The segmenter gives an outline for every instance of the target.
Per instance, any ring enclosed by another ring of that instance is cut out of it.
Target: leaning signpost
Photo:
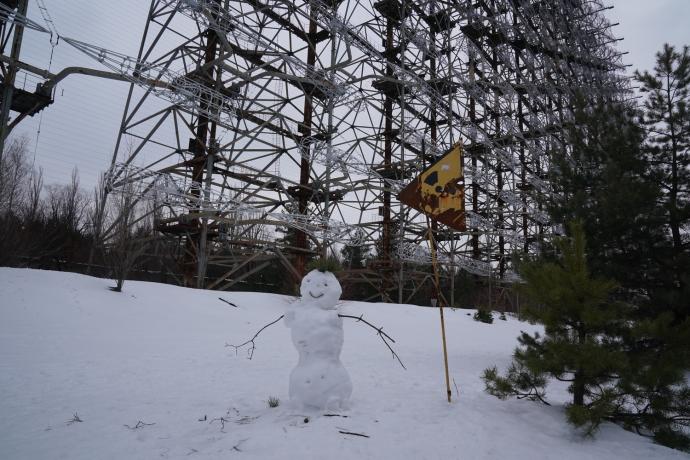
[[[440,288],[440,280],[437,257],[436,244],[434,237],[434,223],[441,223],[455,230],[466,231],[464,199],[464,182],[462,146],[458,143],[439,159],[429,166],[399,193],[398,198],[401,202],[419,211],[427,217],[428,239],[432,256],[432,265],[434,273],[434,283],[435,295],[431,302],[433,307],[439,306],[447,398],[450,404],[451,395],[443,304]]]

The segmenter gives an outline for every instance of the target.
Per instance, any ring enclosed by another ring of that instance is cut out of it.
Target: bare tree
[[[47,207],[49,221],[50,220],[63,226],[69,231],[78,232],[82,231],[84,227],[88,198],[79,187],[79,182],[78,169],[75,167],[72,172],[71,180],[69,184],[63,185],[53,185],[48,187]]]
[[[108,253],[109,264],[117,285],[111,289],[117,292],[121,292],[126,278],[136,262],[144,253],[151,238],[151,227],[149,223],[152,213],[147,209],[141,208],[139,198],[136,192],[136,185],[132,178],[127,176],[120,178],[123,182],[113,200],[113,207],[111,211],[114,219],[108,230],[103,233],[102,238],[109,240]]]
[[[25,202],[24,213],[24,219],[28,222],[35,222],[41,219],[43,212],[43,204],[41,200],[41,196],[43,188],[43,169],[39,167],[38,171],[34,169],[31,173]]]
[[[91,246],[89,252],[89,256],[86,273],[90,274],[96,251],[103,246],[103,239],[104,225],[108,218],[108,206],[107,202],[108,192],[107,182],[105,174],[101,174],[98,182],[93,191],[93,203],[88,212],[87,220],[91,237]]]
[[[41,256],[46,262],[50,261],[59,270],[65,263],[84,262],[87,245],[84,235],[86,211],[89,205],[89,198],[79,187],[78,169],[74,167],[70,183],[61,185],[52,185],[47,187],[47,194],[45,200],[45,224],[46,228],[44,251]]]
[[[4,157],[0,171],[0,213],[4,215],[11,214],[17,214],[16,209],[23,204],[22,202],[26,192],[26,179],[32,170],[27,158],[29,140],[23,136],[11,140],[4,153]]]

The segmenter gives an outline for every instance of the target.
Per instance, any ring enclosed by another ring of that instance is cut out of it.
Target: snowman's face
[[[323,309],[329,310],[337,308],[336,304],[339,299],[342,292],[341,286],[335,276],[330,272],[322,272],[318,270],[313,270],[303,278],[300,289],[303,301],[313,304]]]

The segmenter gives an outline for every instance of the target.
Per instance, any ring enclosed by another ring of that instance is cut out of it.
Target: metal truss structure
[[[29,29],[45,33],[51,33],[50,24],[47,28],[40,24],[27,18],[26,13],[28,6],[28,0],[1,0],[0,5],[0,79],[2,88],[0,92],[0,164],[2,163],[5,141],[12,130],[16,125],[28,116],[33,116],[38,113],[53,102],[50,92],[37,90],[33,92],[17,86],[16,82],[27,76],[31,77],[31,82],[35,77],[34,72],[18,65],[22,44],[24,29]],[[10,121],[10,112],[18,114]]]
[[[109,179],[113,191],[136,180],[141,197],[156,190],[164,213],[156,228],[185,246],[184,274],[187,285],[228,287],[276,258],[298,279],[309,256],[338,252],[343,244],[366,245],[372,252],[370,264],[350,277],[375,287],[381,299],[405,301],[407,292],[419,290],[418,265],[428,264],[426,217],[401,205],[395,197],[402,186],[457,142],[464,146],[464,181],[468,230],[462,233],[432,224],[439,258],[449,274],[460,268],[478,275],[514,281],[510,263],[513,252],[536,252],[553,230],[541,203],[551,194],[549,152],[569,149],[562,133],[572,118],[573,99],[581,93],[589,98],[624,99],[629,88],[602,0],[152,0],[138,56],[130,57],[74,40],[64,39],[131,82]]]

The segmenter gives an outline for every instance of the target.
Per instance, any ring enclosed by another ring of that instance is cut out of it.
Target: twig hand
[[[358,317],[349,315],[338,314],[339,317],[344,318],[349,318],[357,320],[357,322],[362,322],[376,330],[377,334],[392,353],[393,357],[397,359],[397,360],[404,369],[406,368],[397,354],[393,349],[389,343],[388,340],[395,343],[394,339],[384,332],[382,327],[377,327],[367,321],[363,319],[363,314]]]

